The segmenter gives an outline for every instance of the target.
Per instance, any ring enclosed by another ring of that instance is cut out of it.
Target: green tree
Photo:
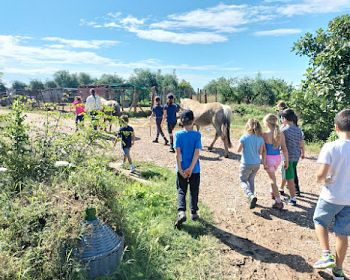
[[[89,74],[82,72],[81,71],[78,75],[78,81],[79,85],[90,85],[94,83],[95,81]]]
[[[301,56],[307,56],[309,59],[309,66],[306,71],[305,78],[302,82],[302,90],[292,95],[293,105],[301,114],[305,136],[309,139],[327,139],[333,129],[333,122],[335,114],[340,110],[350,106],[350,101],[350,15],[345,15],[334,18],[328,25],[327,30],[320,29],[316,31],[316,34],[307,33],[295,43],[293,49],[295,53]]]
[[[106,85],[113,84],[119,84],[124,83],[124,79],[121,77],[115,74],[114,75],[110,74],[102,74],[102,75],[97,81],[98,84],[108,84]]]
[[[31,80],[28,87],[32,92],[36,92],[36,93],[44,89],[45,88],[43,83],[41,81],[37,80]]]
[[[271,86],[268,82],[267,80],[262,79],[260,74],[258,74],[255,79],[253,84],[253,88],[254,94],[253,103],[259,105],[272,105],[276,102],[276,97],[274,92]]]
[[[57,85],[55,81],[51,80],[47,80],[44,85],[46,89],[55,88],[57,88]]]
[[[6,87],[2,81],[1,76],[2,78],[3,74],[4,73],[0,72],[0,94],[5,93],[7,89],[6,88]]]
[[[26,89],[27,87],[27,85],[23,82],[17,80],[13,82],[12,85],[12,89],[19,92],[20,91],[22,91]]]
[[[187,81],[183,79],[178,84],[178,88],[180,92],[180,97],[185,97],[187,98],[194,94],[195,94],[195,92],[191,84]]]
[[[59,71],[58,70],[55,74],[54,72],[54,80],[56,84],[60,87],[67,88],[77,88],[79,85],[78,78],[76,74],[70,74],[69,71],[63,70]]]

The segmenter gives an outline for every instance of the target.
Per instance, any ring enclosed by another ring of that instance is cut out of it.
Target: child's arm
[[[301,159],[304,159],[305,157],[305,141],[302,139],[300,142],[301,155]]]
[[[191,177],[193,169],[195,166],[199,158],[199,155],[200,149],[195,149],[195,150],[192,160],[190,167],[185,170],[184,173],[186,176],[187,177]]]
[[[317,176],[317,183],[326,183],[327,181],[327,177],[330,166],[327,164],[321,164],[318,171]]]
[[[237,153],[241,153],[243,149],[243,145],[241,142],[237,147]]]
[[[288,153],[288,152],[285,141],[285,137],[283,133],[281,133],[281,146],[282,152],[284,156],[285,163],[284,164],[284,168],[287,169],[288,169],[289,160]]]
[[[135,140],[135,134],[133,130],[131,133],[131,144],[133,147]]]
[[[266,161],[266,149],[264,144],[262,144],[260,148],[259,154],[260,153],[262,159],[262,163],[265,169],[267,168]]]
[[[181,152],[181,148],[176,148],[176,158],[178,169],[178,173],[184,178],[188,177],[185,175],[183,169],[182,171],[181,159],[182,155]]]

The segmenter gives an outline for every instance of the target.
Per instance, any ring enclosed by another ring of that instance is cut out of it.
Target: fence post
[[[207,98],[207,93],[205,89],[204,92],[204,102],[207,103],[208,103]]]
[[[216,88],[215,93],[215,102],[218,102],[218,93]]]

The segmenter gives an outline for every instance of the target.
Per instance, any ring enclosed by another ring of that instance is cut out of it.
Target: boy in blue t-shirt
[[[157,132],[155,140],[153,140],[153,143],[158,143],[159,133],[164,138],[165,144],[166,145],[167,145],[169,141],[166,138],[162,130],[162,123],[164,111],[164,109],[160,102],[161,100],[159,96],[158,95],[155,99],[156,103],[154,107],[152,109],[152,113],[151,117],[154,116],[155,116],[157,128]]]
[[[190,198],[191,220],[198,220],[199,217],[197,213],[198,209],[198,200],[200,180],[200,173],[199,152],[202,147],[201,140],[201,134],[197,131],[193,131],[193,124],[194,116],[192,110],[186,110],[180,114],[180,119],[182,126],[183,124],[184,129],[175,133],[175,139],[173,148],[176,149],[176,155],[177,167],[176,165],[177,177],[176,183],[177,187],[177,206],[178,214],[175,227],[179,228],[182,223],[186,221],[186,195],[189,184],[190,192]]]
[[[167,120],[167,124],[170,141],[170,152],[176,153],[173,147],[173,131],[177,123],[177,112],[179,111],[179,107],[178,105],[174,103],[174,96],[171,94],[170,93],[167,97],[168,99],[167,103],[164,107],[164,118],[168,119]]]

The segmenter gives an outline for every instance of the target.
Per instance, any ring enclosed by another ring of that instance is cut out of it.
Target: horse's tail
[[[223,105],[224,115],[224,121],[223,123],[225,127],[224,126],[226,136],[227,138],[228,147],[231,148],[232,146],[232,144],[230,138],[230,127],[232,114],[232,110],[230,106],[226,105]]]

